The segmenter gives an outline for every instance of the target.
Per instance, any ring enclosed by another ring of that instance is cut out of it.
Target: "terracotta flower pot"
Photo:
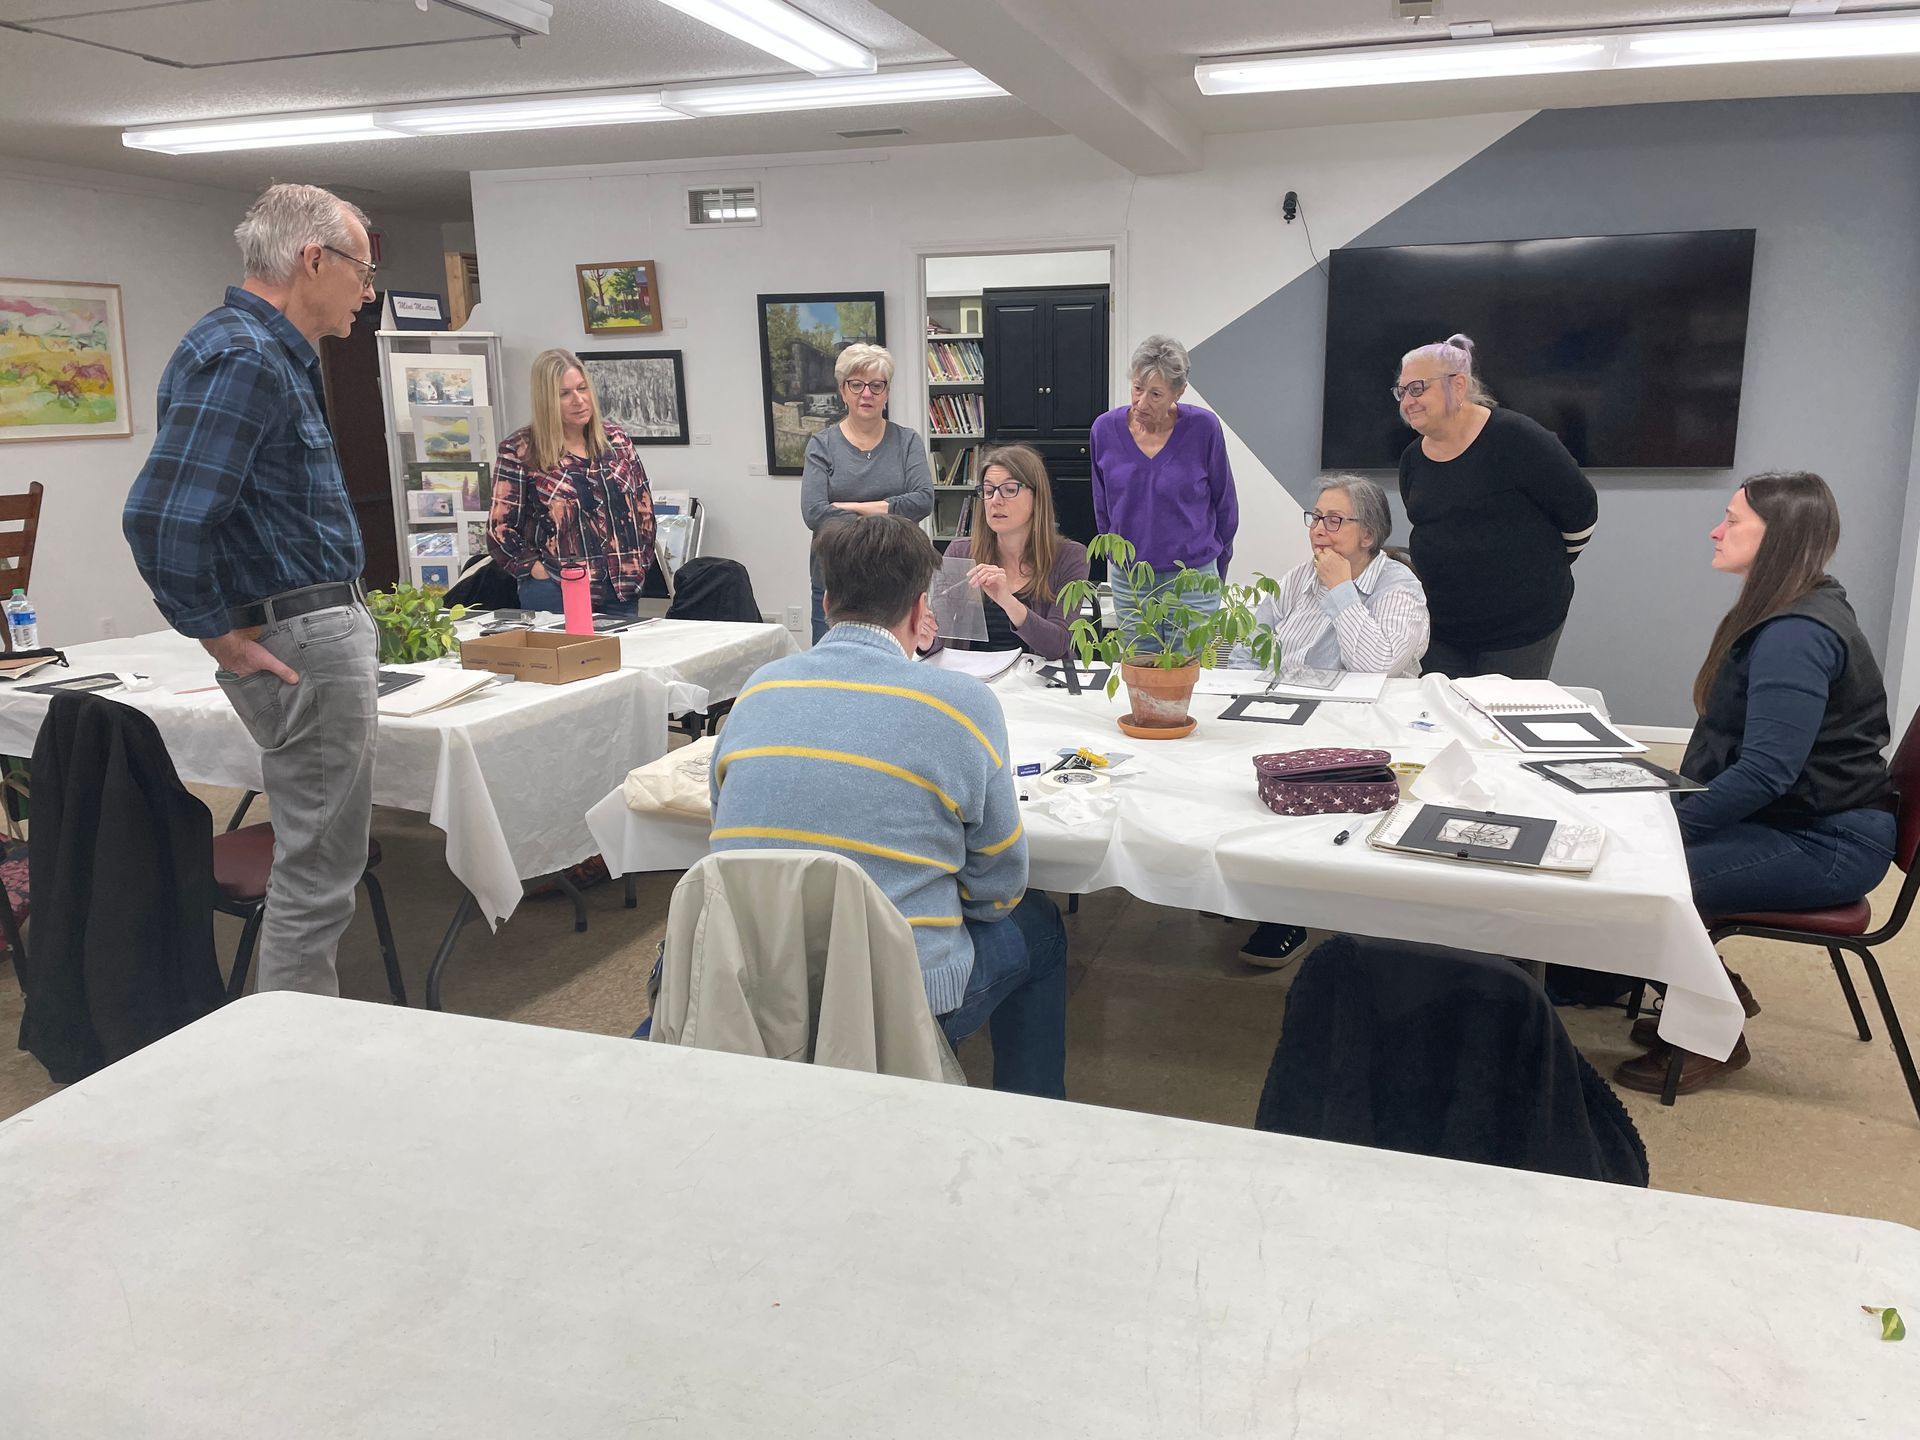
[[[1176,739],[1191,733],[1197,723],[1189,715],[1190,699],[1202,667],[1196,662],[1179,668],[1168,669],[1130,664],[1122,664],[1122,676],[1130,698],[1130,713],[1120,719],[1119,725],[1126,734],[1140,739]]]

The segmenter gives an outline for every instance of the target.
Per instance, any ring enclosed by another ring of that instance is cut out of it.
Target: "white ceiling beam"
[[[1139,72],[1111,52],[1096,29],[1047,0],[872,0],[875,6],[988,77],[1034,111],[1137,175],[1197,170],[1201,163],[1201,133],[1170,106]]]

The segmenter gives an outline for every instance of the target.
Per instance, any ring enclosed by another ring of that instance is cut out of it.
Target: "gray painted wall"
[[[1557,679],[1603,687],[1617,716],[1633,724],[1691,725],[1690,680],[1737,586],[1710,569],[1708,535],[1740,477],[1766,469],[1814,469],[1833,485],[1843,513],[1843,539],[1833,570],[1846,585],[1868,636],[1884,660],[1908,498],[1920,377],[1920,95],[1885,95],[1659,105],[1541,112],[1354,240],[1364,246],[1690,229],[1755,228],[1758,238],[1736,465],[1732,471],[1596,471],[1601,528],[1576,568],[1578,593],[1555,668]],[[1326,281],[1312,269],[1194,349],[1195,378],[1211,402],[1283,484],[1304,500],[1318,468]]]

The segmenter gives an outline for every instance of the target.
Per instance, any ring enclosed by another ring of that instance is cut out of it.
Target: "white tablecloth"
[[[522,880],[562,870],[594,853],[595,845],[581,815],[632,768],[665,753],[669,716],[735,695],[753,669],[794,649],[790,633],[778,626],[659,621],[622,637],[622,668],[615,673],[559,686],[520,682],[502,685],[441,711],[413,718],[381,717],[374,788],[374,802],[426,814],[447,836],[447,862],[491,924],[512,914],[522,895]],[[106,695],[152,716],[183,781],[257,790],[261,788],[260,751],[213,680],[214,662],[197,643],[167,630],[144,636],[68,647],[69,670],[42,670],[24,684],[100,672],[134,672],[154,679],[156,690],[113,690]],[[0,686],[0,753],[30,755],[50,698]]]
[[[1894,1224],[1633,1189],[1103,1109],[462,1017],[282,993],[247,998],[0,1124],[0,1417],[9,1436],[75,1440],[489,1440],[687,1437],[1311,1437],[1334,1440],[1684,1435],[1770,1440],[1912,1435],[1920,1402],[1914,1342],[1883,1344],[1862,1303],[1920,1313],[1920,1233]]]
[[[1193,709],[1202,721],[1190,738],[1166,742],[1130,741],[1113,722],[1125,709],[1125,694],[1072,696],[1021,670],[991,687],[1005,709],[1014,760],[1049,758],[1062,746],[1131,751],[1109,802],[1090,810],[1039,800],[1024,806],[1033,885],[1079,894],[1116,886],[1151,903],[1396,939],[1420,941],[1640,976],[1670,985],[1660,1033],[1690,1051],[1725,1056],[1745,1020],[1692,903],[1677,825],[1665,796],[1577,797],[1518,767],[1522,758],[1436,678],[1391,682],[1378,705],[1323,703],[1303,727],[1217,719],[1228,700],[1197,695]],[[1477,750],[1500,804],[1526,813],[1599,820],[1609,832],[1600,865],[1587,877],[1387,855],[1363,843],[1373,816],[1276,817],[1257,798],[1252,754],[1333,745],[1384,748],[1397,759],[1426,761],[1455,738]],[[707,852],[707,822],[632,813],[617,787],[587,814],[599,848],[615,872],[684,869]]]

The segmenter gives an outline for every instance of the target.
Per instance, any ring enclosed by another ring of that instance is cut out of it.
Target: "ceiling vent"
[[[687,193],[687,226],[691,228],[738,226],[757,226],[761,224],[760,188],[756,183],[688,188]]]
[[[842,139],[853,139],[884,138],[903,136],[909,133],[904,127],[881,127],[834,132]]]

